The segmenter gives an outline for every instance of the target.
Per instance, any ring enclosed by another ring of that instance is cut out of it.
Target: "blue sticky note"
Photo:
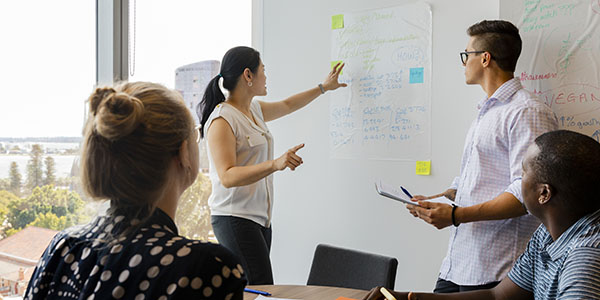
[[[420,67],[422,68],[410,68],[410,77],[409,82],[410,84],[419,83],[423,83],[424,81],[424,77],[423,72],[424,74],[424,68]]]

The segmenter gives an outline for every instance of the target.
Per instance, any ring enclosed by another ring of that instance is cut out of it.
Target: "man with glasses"
[[[444,196],[454,201],[456,205],[419,201],[420,206],[406,205],[410,212],[439,229],[453,225],[446,257],[443,261],[434,292],[445,293],[488,288],[494,287],[506,275],[516,259],[524,250],[529,239],[539,224],[538,220],[526,211],[521,193],[522,161],[528,146],[541,134],[558,128],[555,114],[531,92],[524,90],[519,80],[513,75],[521,49],[522,42],[517,28],[509,22],[500,20],[489,21],[485,20],[471,26],[467,31],[470,39],[464,52],[459,53],[464,68],[466,84],[479,84],[487,95],[478,104],[478,114],[467,134],[462,159],[460,173],[445,192],[430,197],[414,196],[415,201]]]

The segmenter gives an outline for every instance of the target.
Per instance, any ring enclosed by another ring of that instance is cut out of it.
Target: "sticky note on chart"
[[[423,71],[424,73],[424,68],[422,67],[420,68],[410,68],[410,74],[409,83],[412,84],[419,83],[423,83],[424,81],[424,76]]]
[[[341,66],[342,61],[331,61],[331,68],[329,69],[333,70],[334,66],[335,67],[339,62]],[[343,69],[340,73],[341,76],[343,73]]]
[[[416,175],[430,175],[431,167],[431,161],[416,161]]]
[[[342,14],[338,14],[340,15],[336,15],[332,16],[332,29],[339,29],[344,28],[344,15]]]

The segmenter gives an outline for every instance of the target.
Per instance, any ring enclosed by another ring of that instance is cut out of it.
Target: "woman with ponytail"
[[[323,82],[310,89],[278,102],[265,102],[253,100],[254,96],[263,96],[267,95],[265,70],[258,52],[250,47],[236,47],[229,50],[223,57],[219,74],[209,82],[202,101],[198,109],[198,114],[202,128],[203,137],[207,139],[210,176],[212,183],[212,193],[209,199],[212,226],[219,242],[241,258],[250,285],[273,284],[271,263],[269,258],[272,232],[271,225],[271,215],[273,204],[273,173],[288,168],[293,170],[303,163],[302,158],[295,153],[305,145],[300,143],[275,159],[273,155],[273,138],[266,123],[291,113],[305,106],[325,92],[347,85],[337,81],[343,65],[337,64]],[[220,88],[219,82],[229,91],[227,99]]]
[[[179,197],[194,181],[198,173],[198,142],[200,133],[194,125],[192,116],[178,93],[157,84],[142,82],[120,84],[113,88],[98,88],[89,98],[89,115],[84,132],[81,179],[85,190],[93,198],[110,201],[110,208],[105,216],[99,216],[85,226],[70,228],[57,234],[44,253],[33,274],[25,295],[26,299],[242,299],[245,284],[244,271],[236,258],[225,247],[187,239],[178,235],[174,219]]]

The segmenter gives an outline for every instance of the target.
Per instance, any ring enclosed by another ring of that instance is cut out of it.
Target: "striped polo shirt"
[[[534,299],[600,299],[600,210],[599,210],[580,219],[570,227],[554,241],[548,231],[542,223],[529,242],[526,250],[518,259],[508,275],[511,280],[520,287],[534,294]]]

